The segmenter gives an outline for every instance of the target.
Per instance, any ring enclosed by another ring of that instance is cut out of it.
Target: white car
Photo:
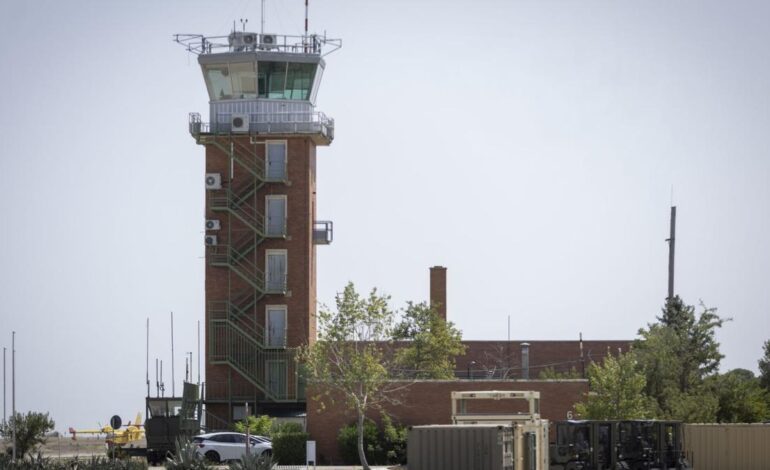
[[[205,434],[194,437],[192,442],[196,447],[197,454],[212,462],[220,462],[230,460],[239,460],[246,452],[246,434],[231,432],[218,432],[214,433]],[[251,435],[250,438],[250,453],[264,457],[272,456],[272,441],[267,437]]]

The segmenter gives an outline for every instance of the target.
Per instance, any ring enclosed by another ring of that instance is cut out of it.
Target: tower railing
[[[334,119],[327,116],[322,112],[318,111],[308,112],[298,112],[287,111],[283,112],[249,113],[249,125],[248,132],[241,132],[252,134],[320,134],[330,140],[334,139]],[[202,122],[199,113],[190,113],[189,128],[191,134],[197,138],[202,135],[233,135],[233,129],[231,122],[232,113],[218,113],[214,122]]]

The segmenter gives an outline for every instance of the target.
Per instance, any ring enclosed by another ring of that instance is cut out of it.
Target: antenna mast
[[[265,0],[261,0],[261,21],[260,36],[264,34],[265,14]]]
[[[304,32],[304,37],[306,41],[308,37],[308,18],[309,0],[305,0],[305,11]]]
[[[171,365],[172,369],[171,373],[172,389],[172,397],[176,397],[175,396],[174,369],[174,333],[173,314],[173,310],[171,313]]]
[[[675,251],[675,242],[676,220],[676,206],[671,206],[670,225],[670,237],[666,240],[669,244],[669,253],[668,276],[668,293],[667,302],[670,303],[674,297],[674,273]]]
[[[150,391],[149,368],[149,316],[146,321],[146,378],[147,392],[147,396],[150,397]]]

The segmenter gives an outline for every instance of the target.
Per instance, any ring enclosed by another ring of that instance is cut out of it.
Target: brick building
[[[316,247],[332,242],[332,222],[316,220],[316,184],[317,146],[328,146],[334,138],[334,121],[315,109],[315,99],[325,65],[324,56],[340,46],[338,41],[311,35],[295,37],[234,31],[226,37],[178,36],[176,40],[197,54],[210,100],[208,123],[197,113],[190,114],[189,131],[197,143],[205,147],[205,233],[206,255],[205,290],[205,383],[206,422],[209,429],[226,429],[246,412],[276,416],[302,416],[307,411],[307,426],[313,438],[319,440],[319,453],[336,460],[336,434],[349,418],[339,409],[320,417],[308,401],[306,391],[294,360],[296,348],[316,340]],[[564,372],[574,369],[582,373],[587,363],[617,349],[627,349],[629,341],[580,341],[466,341],[467,354],[457,359],[456,381],[420,381],[409,388],[402,407],[388,410],[404,424],[448,423],[449,391],[474,389],[541,390],[545,418],[562,418],[587,389],[586,381],[535,381],[545,367]],[[446,267],[431,267],[430,300],[444,318],[447,314]]]
[[[334,121],[315,109],[315,99],[325,65],[323,55],[339,47],[339,42],[312,35],[295,37],[234,31],[227,37],[177,36],[177,40],[198,56],[210,100],[210,122],[204,122],[196,112],[190,115],[189,129],[196,142],[205,147],[206,271],[205,275],[206,321],[206,419],[209,426],[223,428],[243,416],[247,404],[251,412],[276,415],[305,413],[305,391],[294,360],[296,347],[312,342],[316,336],[316,246],[332,242],[332,222],[316,220],[316,147],[330,145],[334,135]]]

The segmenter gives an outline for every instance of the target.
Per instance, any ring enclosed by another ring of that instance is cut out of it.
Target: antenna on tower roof
[[[261,18],[260,36],[264,34],[265,16],[265,0],[261,0],[261,15],[260,20]]]

